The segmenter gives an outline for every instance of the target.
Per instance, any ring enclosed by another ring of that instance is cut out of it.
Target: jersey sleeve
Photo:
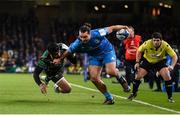
[[[77,58],[75,54],[71,54],[67,56],[67,58],[71,63],[76,64],[77,64]]]
[[[104,28],[96,29],[92,30],[92,33],[93,37],[101,37],[105,36],[109,34],[108,28],[106,27]]]
[[[49,66],[50,60],[46,59],[48,55],[48,50],[46,50],[41,57],[38,62],[37,65],[38,66],[44,69],[48,68],[47,67],[48,64]]]
[[[68,52],[73,53],[78,52],[79,49],[78,49],[80,45],[80,42],[78,38],[72,43],[71,43],[68,49]]]
[[[42,83],[39,77],[40,74],[43,70],[44,69],[38,66],[37,65],[33,74],[34,81],[35,81],[37,85],[40,85]]]
[[[44,59],[40,59],[38,62],[37,66],[41,67],[41,68],[45,69],[46,65],[46,62],[45,64]]]
[[[176,53],[175,52],[167,42],[166,44],[166,51],[172,58]]]

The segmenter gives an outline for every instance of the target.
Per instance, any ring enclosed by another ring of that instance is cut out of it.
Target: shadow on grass
[[[53,104],[58,103],[58,102],[47,99],[45,100],[32,100],[26,99],[28,100],[24,99],[17,99],[13,100],[8,100],[4,101],[6,100],[2,101],[1,100],[1,104],[5,104],[9,105],[9,104],[13,105],[18,104],[28,104],[36,105],[40,104],[38,105],[43,104]]]
[[[52,105],[57,105],[61,104],[65,106],[69,105],[73,106],[74,104],[74,106],[81,105],[87,105],[87,103],[90,105],[104,105],[100,102],[90,101],[91,100],[85,101],[81,101],[81,102],[77,100],[68,100],[70,101],[66,100],[63,100],[51,99],[37,100],[33,99],[35,100],[31,99],[12,99],[14,100],[10,99],[12,100],[4,100],[0,102],[1,103],[0,105],[4,104],[7,105],[14,105],[18,104],[22,105],[26,104],[24,105],[28,104],[27,105],[29,104],[34,105],[49,105],[47,106]]]

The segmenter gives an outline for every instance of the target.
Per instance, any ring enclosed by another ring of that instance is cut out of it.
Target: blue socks
[[[107,100],[113,100],[113,98],[111,94],[112,93],[106,92],[104,93],[103,94]]]

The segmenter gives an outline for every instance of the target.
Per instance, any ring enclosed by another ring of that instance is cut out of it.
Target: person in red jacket
[[[129,86],[130,86],[133,81],[133,80],[135,76],[135,72],[134,67],[136,60],[136,52],[142,41],[142,37],[140,35],[136,35],[134,31],[134,29],[131,25],[129,28],[129,32],[130,34],[127,38],[122,41],[122,47],[120,55],[121,53],[123,58],[124,58],[125,72],[126,73],[125,77],[127,81]]]

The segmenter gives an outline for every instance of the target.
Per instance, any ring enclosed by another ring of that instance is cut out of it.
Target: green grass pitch
[[[129,101],[122,97],[126,97],[131,93],[124,93],[120,85],[118,84],[112,84],[112,80],[115,78],[107,79],[102,79],[106,83],[109,90],[114,96],[115,100],[115,105],[103,105],[104,98],[102,94],[96,91],[96,89],[90,81],[86,82],[83,81],[83,76],[77,75],[64,75],[67,79],[72,85],[72,92],[69,94],[61,94],[54,93],[53,88],[53,84],[51,81],[48,87],[48,94],[46,95],[41,94],[39,88],[35,83],[31,74],[4,74],[0,73],[0,114],[180,114],[180,93],[174,93],[173,96],[176,103],[168,103],[166,93],[156,92],[151,91],[146,83],[141,84],[138,95],[136,99],[144,103],[133,102],[135,101]]]

